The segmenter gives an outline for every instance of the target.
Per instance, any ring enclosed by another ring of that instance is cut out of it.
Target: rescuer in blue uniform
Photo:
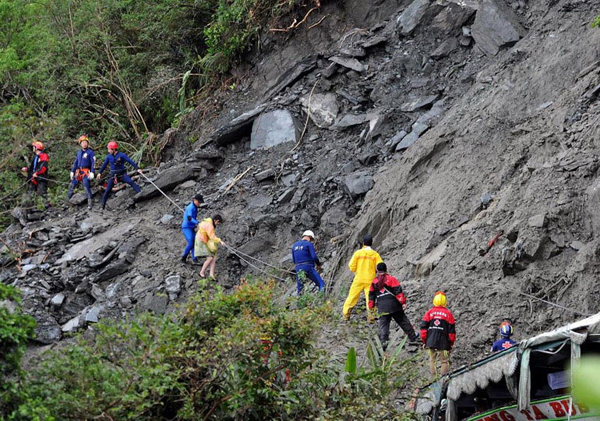
[[[196,228],[199,223],[197,215],[198,215],[198,209],[203,202],[204,204],[203,198],[201,194],[197,194],[189,205],[185,208],[182,225],[182,231],[187,242],[187,245],[180,260],[185,263],[188,255],[191,251],[192,256],[192,260],[195,264],[197,260],[194,253],[194,245]]]
[[[324,289],[324,282],[315,267],[321,264],[316,254],[312,241],[314,241],[314,233],[308,230],[303,233],[302,239],[293,244],[292,249],[292,257],[296,273],[298,295],[300,295],[304,285],[303,278],[304,276],[314,282],[318,287],[321,293]],[[306,275],[301,275],[302,271]]]
[[[502,351],[511,347],[515,345],[517,341],[515,341],[510,338],[514,332],[512,325],[509,321],[505,321],[501,323],[500,328],[501,339],[494,342],[492,346],[491,352],[497,352]]]
[[[106,189],[102,198],[102,209],[105,209],[109,194],[117,181],[122,181],[130,185],[137,193],[141,192],[141,188],[129,177],[124,167],[126,162],[130,164],[138,173],[142,174],[142,171],[134,161],[129,158],[126,154],[117,151],[118,145],[116,141],[112,141],[107,144],[108,155],[99,171],[100,175],[103,172],[107,165],[110,165],[111,176],[108,182]]]
[[[78,142],[81,147],[77,154],[70,173],[71,184],[70,184],[67,195],[67,200],[72,198],[74,189],[80,182],[83,183],[87,196],[88,209],[92,209],[92,199],[93,195],[91,189],[90,181],[94,179],[95,154],[93,150],[89,148],[89,139],[85,134],[79,137]]]

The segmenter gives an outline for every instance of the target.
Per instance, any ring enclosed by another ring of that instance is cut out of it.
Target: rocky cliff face
[[[222,253],[217,269],[219,282],[229,288],[247,273],[286,275],[252,258],[290,270],[289,246],[307,228],[317,232],[329,291],[341,307],[352,277],[345,264],[364,233],[374,234],[376,246],[409,295],[409,316],[416,323],[438,289],[445,290],[458,322],[457,360],[467,362],[487,351],[500,317],[512,317],[520,337],[573,320],[577,315],[523,295],[538,297],[588,314],[598,311],[595,275],[599,245],[594,234],[600,228],[597,149],[600,70],[600,30],[589,27],[598,6],[586,1],[381,1],[372,3],[349,1],[324,4],[300,30],[283,37],[265,36],[261,51],[237,69],[231,89],[215,93],[215,105],[198,107],[179,128],[163,134],[171,146],[162,166],[146,173],[182,207],[199,191],[209,204],[202,214],[222,213],[226,221],[218,234],[244,254]],[[121,317],[136,310],[169,311],[193,290],[199,269],[178,263],[185,242],[179,230],[181,212],[142,178],[143,192],[137,197],[125,189],[110,202],[111,212],[55,209],[43,216],[15,211],[16,223],[3,233],[8,263],[17,254],[20,266],[4,269],[0,277],[22,288],[27,308],[39,321],[38,341],[49,344],[60,339],[63,333],[80,329],[104,317]],[[291,294],[296,282],[285,283]]]

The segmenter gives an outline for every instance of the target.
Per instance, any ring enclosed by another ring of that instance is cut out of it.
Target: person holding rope
[[[318,287],[319,292],[324,291],[325,285],[323,280],[316,269],[315,266],[319,267],[321,264],[319,259],[316,254],[313,243],[315,237],[313,232],[310,230],[305,230],[301,239],[293,244],[292,249],[292,258],[295,268],[297,283],[297,289],[298,295],[301,295],[306,280],[309,279]]]
[[[129,163],[138,173],[142,174],[142,171],[134,161],[129,158],[124,152],[118,152],[118,145],[116,141],[110,141],[107,146],[108,154],[99,171],[100,175],[109,164],[111,177],[108,182],[107,186],[102,198],[102,209],[104,210],[110,193],[117,182],[122,181],[130,185],[136,193],[141,192],[141,188],[130,178],[125,169],[125,163]]]
[[[40,141],[34,140],[32,145],[34,156],[29,166],[22,169],[27,172],[27,181],[30,185],[30,191],[35,193],[43,198],[45,207],[48,208],[51,206],[48,200],[47,196],[49,165],[49,157],[47,153],[43,152],[45,148],[44,144]]]
[[[209,269],[209,278],[215,279],[216,256],[219,244],[226,245],[221,239],[217,237],[215,231],[216,227],[223,223],[223,218],[218,213],[211,218],[205,218],[198,226],[195,241],[194,253],[196,258],[201,257],[206,257],[206,260],[203,265],[200,272],[200,278],[206,278],[206,270]]]
[[[194,242],[196,229],[199,223],[197,219],[198,209],[203,202],[204,204],[203,196],[200,194],[196,194],[190,204],[185,208],[182,225],[182,231],[187,242],[187,245],[181,257],[181,262],[186,263],[188,254],[191,252],[192,256],[192,260],[195,264],[198,261],[194,252]]]
[[[71,184],[70,184],[67,195],[67,200],[70,200],[73,195],[74,188],[81,182],[86,190],[88,210],[92,208],[92,198],[93,196],[90,183],[94,178],[95,155],[93,150],[89,148],[89,138],[85,135],[81,135],[78,139],[81,149],[78,151],[70,173]]]

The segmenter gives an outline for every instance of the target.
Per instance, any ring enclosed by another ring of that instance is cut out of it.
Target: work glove
[[[88,178],[90,181],[94,179],[95,176],[93,172],[91,172],[88,174]]]
[[[73,180],[74,176],[74,172],[70,172],[70,179]]]

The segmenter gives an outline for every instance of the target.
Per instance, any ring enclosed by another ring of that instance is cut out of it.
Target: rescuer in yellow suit
[[[379,254],[371,248],[373,240],[371,235],[366,234],[363,239],[363,244],[362,248],[354,253],[349,263],[349,268],[355,275],[347,298],[343,307],[343,319],[348,320],[352,309],[357,303],[360,297],[361,292],[364,292],[366,304],[368,322],[373,323],[375,319],[368,306],[368,302],[369,290],[372,282],[376,275],[376,266],[383,261]]]

